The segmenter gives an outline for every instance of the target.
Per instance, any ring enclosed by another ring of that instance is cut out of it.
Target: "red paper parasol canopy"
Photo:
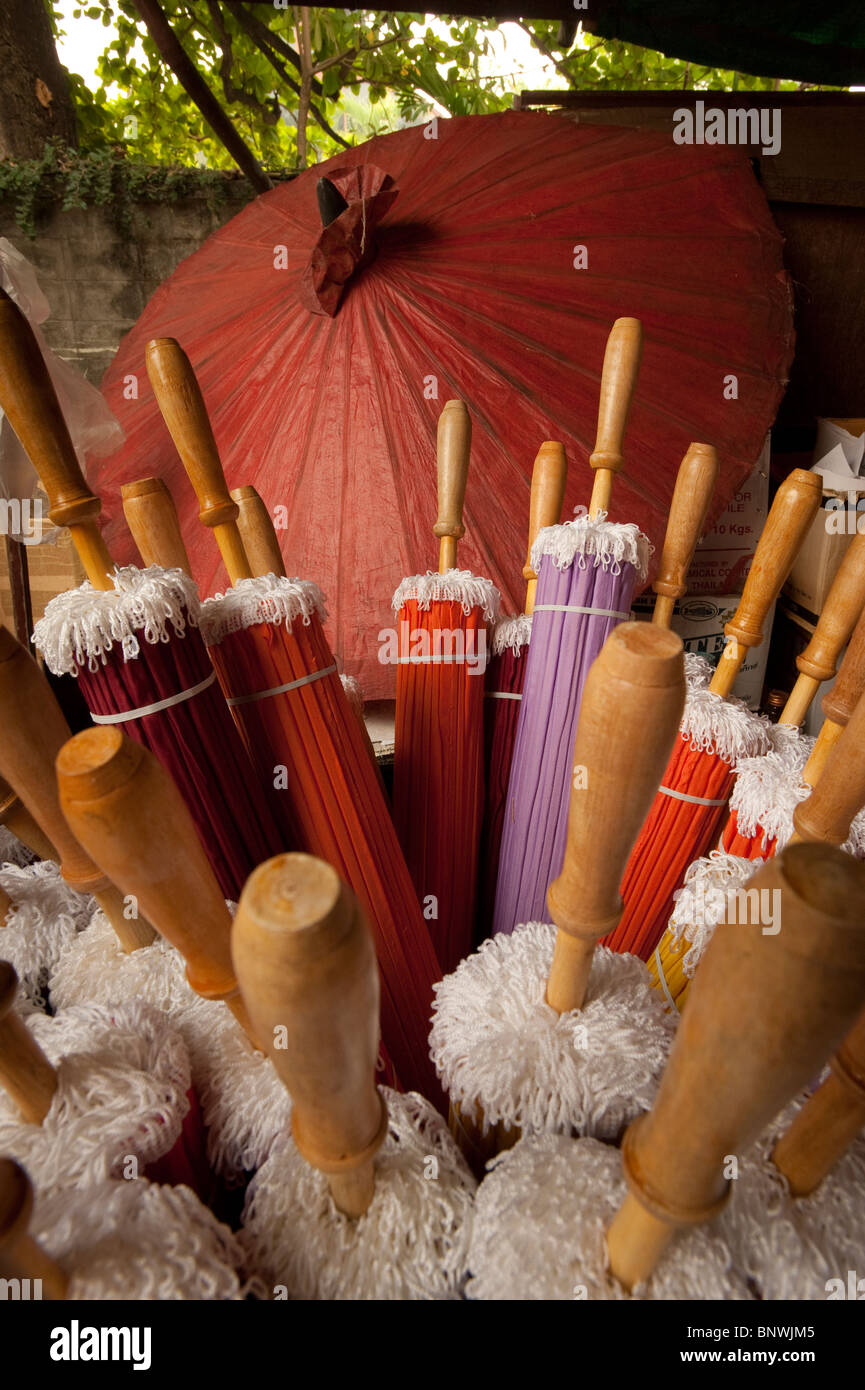
[[[622,314],[640,318],[646,337],[641,379],[631,416],[629,462],[619,480],[611,519],[635,522],[659,547],[679,460],[695,437],[716,444],[722,469],[712,508],[715,515],[751,470],[778,405],[792,350],[791,302],[778,235],[746,157],[734,148],[676,146],[671,135],[580,125],[559,116],[515,112],[442,121],[375,139],[259,197],[182,264],[153,297],[105,379],[106,396],[128,436],[122,450],[96,465],[98,490],[112,498],[131,477],[161,474],[176,497],[192,567],[205,593],[223,583],[216,546],[197,524],[198,509],[147,383],[143,351],[150,338],[173,336],[183,341],[205,394],[230,485],[252,484],[288,517],[280,536],[288,573],[315,578],[328,597],[330,643],[372,698],[393,694],[394,667],[379,663],[373,636],[390,620],[389,600],[401,577],[428,567],[428,518],[435,509],[435,471],[430,465],[438,416],[447,398],[464,398],[474,424],[473,473],[466,500],[463,563],[494,580],[512,611],[518,611],[531,464],[540,439],[562,440],[570,465],[565,511],[586,495],[600,368],[609,324]],[[133,557],[117,503],[106,536],[121,563]],[[322,174],[335,186],[330,225],[323,229],[316,191]]]

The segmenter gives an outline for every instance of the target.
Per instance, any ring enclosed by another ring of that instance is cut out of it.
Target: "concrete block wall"
[[[134,206],[131,233],[119,230],[108,208],[56,210],[40,220],[35,241],[24,234],[15,220],[14,207],[0,202],[0,231],[34,266],[52,311],[43,331],[50,346],[98,386],[122,339],[135,322],[153,293],[181,261],[197,249],[215,229],[235,215],[253,195],[245,181],[227,182],[225,196],[211,201],[203,194],[168,203],[141,203]]]

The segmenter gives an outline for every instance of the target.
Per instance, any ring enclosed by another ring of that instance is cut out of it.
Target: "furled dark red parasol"
[[[133,556],[116,500],[122,481],[161,475],[176,496],[192,565],[205,593],[215,586],[219,558],[196,524],[197,507],[146,388],[144,348],[152,338],[172,336],[183,342],[206,394],[226,471],[285,509],[278,518],[288,573],[314,575],[328,599],[330,643],[371,699],[394,694],[394,668],[379,663],[370,637],[384,626],[390,597],[402,576],[423,571],[428,563],[427,520],[435,508],[434,479],[417,461],[430,457],[443,401],[460,396],[474,421],[473,476],[462,555],[465,567],[490,577],[517,613],[531,460],[541,439],[561,440],[570,463],[565,511],[586,496],[600,365],[609,324],[622,313],[639,317],[646,330],[641,392],[631,417],[629,463],[619,481],[611,520],[636,522],[659,549],[678,461],[694,438],[717,446],[722,470],[712,507],[715,515],[752,468],[777,407],[792,351],[791,305],[778,234],[745,155],[732,147],[675,145],[671,135],[584,125],[553,115],[510,112],[449,120],[380,137],[258,198],[180,266],[153,298],[105,377],[106,396],[127,434],[123,449],[96,466],[95,480],[114,511],[106,534],[121,561]],[[324,230],[315,190],[322,174],[330,177],[347,205]]]
[[[52,599],[37,627],[36,642],[52,671],[77,675],[95,723],[116,724],[148,748],[167,766],[190,810],[225,896],[237,897],[252,867],[284,842],[264,795],[255,784],[250,764],[219,689],[197,627],[198,599],[194,584],[178,570],[124,568],[116,571],[97,524],[101,504],[83,478],[52,384],[30,325],[9,297],[0,290],[0,402],[40,476],[50,500],[52,520],[68,525],[89,581],[79,588]]]

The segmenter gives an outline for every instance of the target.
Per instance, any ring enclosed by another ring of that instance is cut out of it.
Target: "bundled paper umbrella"
[[[748,650],[763,641],[763,626],[819,506],[822,486],[817,475],[796,469],[779,487],[760,537],[738,609],[725,628],[726,645],[708,688],[696,688],[690,693],[681,732],[625,871],[621,886],[626,912],[607,944],[614,950],[628,951],[648,959],[667,927],[675,890],[681,886],[688,865],[707,851],[716,835],[733,786],[734,768],[741,759],[769,751],[768,722],[751,713],[743,702],[727,698]]]
[[[508,112],[438,121],[434,140],[419,126],[363,143],[259,197],[217,232],[160,287],[121,346],[103,385],[127,435],[126,446],[98,468],[93,485],[114,499],[123,481],[159,473],[178,498],[185,540],[204,594],[215,588],[219,561],[196,527],[194,500],[181,494],[183,473],[160,431],[156,404],[144,389],[131,401],[123,383],[132,373],[142,383],[146,343],[171,335],[183,343],[201,380],[229,477],[255,485],[265,498],[291,503],[281,536],[289,573],[313,576],[328,596],[330,643],[372,699],[394,697],[394,675],[369,641],[400,578],[428,568],[426,521],[434,505],[432,481],[417,475],[417,459],[428,456],[443,401],[461,395],[474,422],[474,498],[469,504],[463,566],[491,578],[516,613],[531,462],[540,439],[561,440],[571,465],[566,511],[585,499],[592,415],[606,330],[624,304],[644,323],[648,342],[643,392],[632,417],[631,464],[620,481],[615,519],[635,520],[659,547],[677,462],[692,439],[709,438],[723,460],[716,505],[718,512],[751,472],[782,395],[792,350],[792,297],[782,263],[782,240],[743,149],[732,146],[676,146],[667,133],[574,123],[558,115]],[[339,264],[340,301],[333,316],[307,296],[313,258],[323,252]],[[339,185],[347,208],[324,232],[315,190],[322,174]],[[330,238],[354,237],[366,218],[366,258],[343,260]],[[125,563],[132,555],[118,515],[107,536]],[[725,373],[739,381],[735,400],[722,387]],[[489,498],[516,499],[516,507],[490,509]]]
[[[848,1254],[852,1243],[840,1230],[839,1212],[850,1211],[858,1191],[838,1199],[827,1232],[800,1224],[805,1208],[793,1212],[779,1175],[766,1184],[765,1147],[777,1129],[775,1118],[817,1072],[860,1006],[865,988],[864,867],[832,846],[796,844],[761,869],[752,882],[763,892],[779,895],[783,932],[765,934],[761,920],[740,922],[731,914],[712,938],[650,1114],[637,1118],[627,1130],[621,1153],[586,1139],[527,1138],[501,1159],[478,1191],[470,1261],[474,1278],[468,1289],[475,1297],[521,1298],[536,1275],[547,1298],[769,1298],[793,1295],[825,1298],[825,1253]],[[513,1222],[511,1202],[525,1192],[545,1164],[552,1180],[546,1188],[535,1181],[524,1224]]]
[[[650,972],[669,1003],[681,1009],[700,956],[724,909],[725,893],[744,884],[754,867],[794,838],[794,820],[801,811],[802,838],[838,843],[855,856],[865,859],[865,817],[858,814],[865,803],[865,772],[858,743],[865,733],[859,721],[846,731],[865,690],[865,618],[859,619],[833,687],[823,699],[824,722],[816,742],[789,726],[779,725],[773,735],[774,746],[761,756],[742,760],[736,767],[736,780],[730,802],[737,816],[734,834],[722,836],[722,845],[731,844],[735,851],[719,850],[697,860],[688,868],[666,931],[650,959]],[[838,797],[842,797],[846,821],[839,820]],[[820,796],[813,797],[819,784]]]
[[[489,627],[499,617],[500,597],[492,582],[456,567],[457,543],[465,530],[462,519],[471,444],[471,422],[463,401],[447,401],[439,418],[437,447],[439,508],[434,533],[440,540],[439,570],[403,579],[392,598],[398,626],[397,652],[389,656],[398,661],[395,726],[393,817],[418,896],[423,905],[440,965],[445,972],[453,968],[473,946],[481,826],[484,801],[484,685]]]
[[[622,913],[618,890],[622,870],[676,734],[684,699],[682,642],[675,634],[646,624],[628,623],[615,628],[588,674],[572,758],[571,805],[563,871],[548,893],[552,925],[534,921],[487,941],[438,986],[430,1046],[454,1111],[455,1132],[476,1165],[522,1133],[577,1132],[615,1140],[629,1119],[651,1104],[672,1037],[671,1024],[641,962],[594,946]]]
[[[202,505],[202,519],[213,523],[233,587],[202,605],[202,631],[226,697],[262,780],[278,778],[277,804],[289,841],[325,858],[341,872],[364,904],[374,933],[384,988],[382,1012],[384,1047],[401,1086],[420,1088],[435,1101],[438,1087],[425,1045],[433,983],[441,971],[403,858],[369,748],[349,704],[323,631],[324,598],[315,584],[274,574],[251,577],[236,523],[237,507],[228,494],[204,404],[187,358],[177,343],[161,340],[148,348],[148,369],[166,419]]]
[[[546,441],[541,447],[534,461],[530,500],[528,552],[522,576],[528,581],[523,614],[499,618],[493,629],[490,642],[491,652],[486,671],[484,698],[484,812],[480,848],[480,879],[478,899],[478,937],[489,935],[495,897],[506,796],[521,699],[538,577],[531,566],[532,548],[540,530],[559,523],[564,492],[567,465],[563,447],[558,442]]]
[[[569,760],[575,737],[583,685],[589,670],[614,625],[628,619],[635,587],[647,578],[649,542],[635,525],[607,522],[613,477],[622,468],[625,425],[639,369],[642,346],[642,327],[636,319],[617,319],[610,334],[604,358],[596,445],[590,460],[596,474],[589,512],[564,525],[543,529],[534,545],[531,558],[538,580],[532,623],[535,641],[529,646],[505,808],[493,926],[494,932],[511,932],[517,923],[543,917],[547,890],[561,867],[566,837],[571,776]]]
[[[101,506],[83,477],[45,365],[29,326],[11,300],[0,290],[0,402],[40,476],[51,503],[51,520],[69,527],[88,579],[81,587],[50,601],[33,637],[52,672],[77,675],[95,723],[117,723],[157,753],[179,785],[209,847],[214,868],[227,894],[236,895],[253,864],[283,845],[264,796],[255,790],[244,751],[219,691],[197,630],[198,602],[194,587],[178,572],[127,568],[116,572],[96,522]]]
[[[723,830],[722,845],[727,852],[746,857],[764,857],[772,853],[782,825],[792,817],[793,807],[814,786],[865,684],[865,533],[855,537],[848,548],[828,594],[810,642],[797,659],[799,675],[779,720],[776,746],[767,757],[765,765],[759,760],[747,760],[737,768],[737,778],[730,801],[730,815]],[[822,682],[834,676],[839,653],[848,646],[833,689],[816,745],[804,737],[798,728]]]
[[[22,1018],[14,1007],[18,980],[9,963],[0,961],[0,1088],[0,1150],[25,1164],[39,1191],[86,1186],[110,1177],[136,1176],[171,1154],[177,1144],[177,1173],[189,1178],[182,1140],[183,1122],[189,1108],[190,1069],[187,1051],[179,1034],[162,1013],[137,1000],[108,1008],[91,1004],[69,1007],[50,1017],[37,1012]]]
[[[64,954],[50,981],[51,998],[62,1007],[87,999],[104,1003],[141,999],[164,1011],[185,1041],[191,1062],[192,1079],[207,1129],[207,1151],[214,1169],[231,1182],[263,1162],[286,1114],[286,1097],[267,1059],[258,1050],[238,988],[229,949],[231,916],[184,801],[157,758],[113,728],[84,731],[68,742],[57,759],[57,774],[62,808],[78,839],[141,905],[161,933],[161,939],[148,947],[124,956],[98,916]]]
[[[361,906],[328,864],[296,853],[272,860],[255,871],[243,892],[232,934],[232,953],[249,1014],[292,1098],[291,1126],[248,1188],[241,1236],[251,1267],[270,1284],[274,1297],[345,1299],[438,1299],[458,1297],[464,1280],[475,1184],[441,1117],[418,1093],[399,1094],[375,1084],[379,987],[374,946]]]
[[[163,1186],[143,1179],[98,1182],[83,1189],[35,1195],[26,1169],[8,1157],[0,1158],[0,1278],[30,1281],[31,1296],[67,1301],[184,1300],[240,1300],[248,1295],[248,1285],[242,1281],[243,1253],[235,1236],[185,1187]],[[75,1325],[65,1330],[67,1337],[89,1336],[90,1329]]]

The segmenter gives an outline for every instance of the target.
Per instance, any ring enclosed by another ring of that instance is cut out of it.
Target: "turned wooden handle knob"
[[[18,977],[12,965],[0,959],[0,1084],[18,1107],[28,1123],[41,1124],[49,1110],[57,1087],[57,1073],[15,1009],[15,1003],[18,986]]]
[[[781,589],[818,510],[822,496],[822,481],[819,475],[796,468],[778,488],[759,540],[738,608],[732,620],[724,626],[727,643],[710,686],[711,692],[724,696],[729,694],[749,648],[763,642],[765,620]]]
[[[616,927],[623,910],[619,887],[626,862],[661,780],[681,720],[686,694],[682,640],[675,634],[643,623],[626,623],[614,629],[588,673],[583,692],[573,758],[573,777],[564,865],[561,874],[550,886],[547,900],[551,917],[558,929],[553,965],[547,987],[547,1002],[559,1012],[581,1007],[595,943]]]
[[[849,641],[865,605],[865,534],[857,534],[848,548],[829,591],[812,637],[804,651],[795,660],[800,673],[820,682],[830,679],[835,673],[839,655]]]
[[[59,855],[32,815],[15,792],[4,779],[0,778],[0,824],[5,826],[25,845],[43,860],[51,860],[60,864]]]
[[[6,627],[0,626],[0,769],[36,820],[44,834],[59,854],[63,876],[72,887],[81,892],[94,892],[106,886],[106,879],[69,830],[59,805],[54,770],[54,756],[71,734],[56,698],[33,658]]]
[[[200,387],[187,355],[175,339],[162,338],[149,341],[146,351],[147,372],[161,412],[199,501],[201,523],[213,529],[232,583],[251,574],[237,529],[238,506],[230,497],[208,414]]]
[[[567,469],[567,462],[564,447],[560,442],[546,441],[541,445],[534,462],[531,486],[528,544],[523,576],[528,582],[525,611],[528,615],[533,611],[537,580],[531,561],[532,549],[540,530],[559,523],[564,497]]]
[[[438,519],[433,529],[440,542],[439,572],[443,572],[456,566],[457,541],[466,533],[462,518],[470,456],[472,429],[471,420],[465,403],[459,399],[447,401],[440,415],[437,429]]]
[[[832,1169],[865,1124],[865,1012],[862,1012],[832,1059],[831,1073],[803,1106],[784,1135],[779,1139],[772,1155],[773,1162],[786,1179],[794,1196],[804,1196],[815,1190]]]
[[[676,1227],[707,1220],[719,1210],[729,1191],[724,1172],[725,1156],[742,1153],[775,1114],[816,1074],[860,1012],[865,989],[865,866],[830,845],[790,845],[760,869],[742,890],[731,890],[724,921],[716,928],[694,980],[653,1109],[628,1128],[622,1149],[630,1196],[609,1230],[607,1242],[612,1272],[629,1288],[646,1278]]]
[[[191,577],[192,573],[188,554],[182,536],[174,499],[162,478],[150,477],[121,485],[121,493],[124,515],[144,565],[157,565],[167,569],[178,568]]]
[[[840,737],[828,753],[822,772],[807,799],[796,806],[793,817],[796,834],[805,840],[842,845],[848,837],[853,820],[865,804],[865,695],[859,701]]]
[[[28,1300],[62,1300],[65,1296],[68,1283],[66,1275],[56,1261],[49,1257],[29,1234],[29,1225],[33,1210],[33,1189],[25,1170],[10,1157],[0,1158],[0,1278],[7,1280],[29,1281]]]
[[[823,696],[821,706],[825,718],[838,725],[846,725],[865,691],[865,612],[856,623],[832,689]]]
[[[90,489],[84,477],[44,359],[29,321],[6,292],[0,289],[0,405],[36,470],[49,497],[52,521],[59,526],[95,519],[101,511],[101,501]]]
[[[42,482],[49,499],[51,520],[58,526],[69,526],[89,581],[97,588],[111,590],[113,565],[95,520],[101,511],[101,500],[91,491],[83,475],[47,367],[30,323],[8,294],[0,288],[0,404]]]
[[[232,489],[230,495],[239,508],[238,525],[241,538],[253,576],[270,574],[285,576],[285,568],[275,528],[269,512],[262,498],[253,486],[245,485],[236,489]]]
[[[243,996],[257,1034],[292,1097],[292,1129],[298,1149],[308,1161],[328,1175],[335,1202],[351,1216],[362,1214],[373,1195],[372,1159],[386,1132],[386,1114],[374,1081],[379,1035],[379,977],[372,937],[357,900],[329,865],[306,854],[286,854],[267,861],[252,873],[243,891],[232,931],[232,953]]]
[[[230,915],[187,808],[172,778],[154,755],[110,725],[86,730],[67,740],[55,760],[60,802],[69,826],[94,859],[124,893],[136,896],[139,906],[163,937],[178,949],[187,961],[187,977],[193,990],[207,998],[230,1000],[238,991],[230,956]]]
[[[712,446],[702,443],[691,443],[679,468],[671,504],[658,575],[652,586],[656,595],[670,600],[670,617],[673,603],[687,592],[686,578],[697,543],[701,536],[718,475],[719,467],[717,452]]]
[[[639,320],[632,318],[620,318],[615,321],[607,340],[602,372],[596,442],[589,461],[595,475],[589,513],[593,517],[609,509],[613,479],[623,466],[623,445],[625,430],[642,358],[642,326]]]

